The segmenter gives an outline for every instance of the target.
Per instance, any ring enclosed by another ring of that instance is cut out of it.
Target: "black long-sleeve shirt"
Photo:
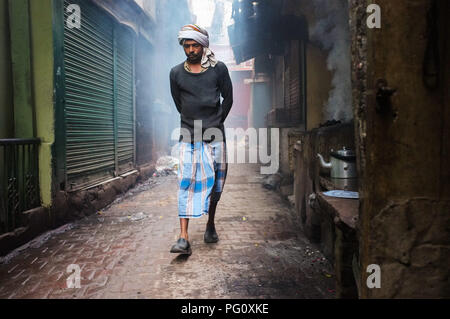
[[[190,132],[191,136],[189,140],[184,139],[181,133],[179,141],[191,142],[206,141],[208,142],[225,140],[225,132],[224,123],[233,105],[233,89],[232,84],[228,70],[225,64],[219,61],[214,68],[210,66],[204,73],[191,73],[184,69],[184,62],[171,69],[170,76],[170,84],[172,96],[177,109],[181,116],[181,128],[185,128]],[[215,136],[211,139],[203,138],[203,133],[209,128],[217,128],[221,130],[223,139],[219,136]],[[194,120],[202,120],[202,126],[201,139],[194,139]],[[223,103],[220,102],[220,96],[223,96]]]

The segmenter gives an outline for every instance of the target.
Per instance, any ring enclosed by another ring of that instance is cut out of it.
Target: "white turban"
[[[183,27],[178,35],[178,40],[181,46],[187,38],[195,41],[199,43],[204,49],[201,65],[205,68],[212,66],[213,68],[218,62],[214,54],[209,47],[209,35],[207,31],[196,25],[189,24]]]

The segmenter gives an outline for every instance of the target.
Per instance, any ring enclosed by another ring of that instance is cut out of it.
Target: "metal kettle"
[[[330,155],[331,162],[329,163],[326,162],[321,154],[317,154],[320,161],[321,166],[324,168],[331,169],[331,178],[340,179],[346,179],[357,178],[356,155],[354,151],[348,150],[345,147],[341,150],[331,152]]]

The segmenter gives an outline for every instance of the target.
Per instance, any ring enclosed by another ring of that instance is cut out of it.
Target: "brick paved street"
[[[216,217],[217,231],[221,240],[216,244],[204,244],[203,237],[207,216],[197,220],[191,220],[189,230],[193,253],[189,258],[168,253],[170,248],[179,235],[179,221],[177,217],[176,176],[172,175],[153,178],[146,184],[139,186],[101,212],[63,227],[49,236],[43,236],[11,258],[4,259],[0,267],[0,298],[236,298],[334,298],[334,278],[331,267],[315,245],[311,245],[303,235],[290,207],[278,194],[262,188],[258,165],[230,165],[224,193],[217,209]],[[66,281],[70,274],[66,271],[69,264],[77,264],[81,269],[81,288],[68,289]]]

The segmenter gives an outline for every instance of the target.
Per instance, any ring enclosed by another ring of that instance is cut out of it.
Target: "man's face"
[[[188,59],[188,62],[193,64],[200,63],[203,55],[203,47],[197,42],[193,40],[185,40],[185,41],[183,45],[185,53]]]

